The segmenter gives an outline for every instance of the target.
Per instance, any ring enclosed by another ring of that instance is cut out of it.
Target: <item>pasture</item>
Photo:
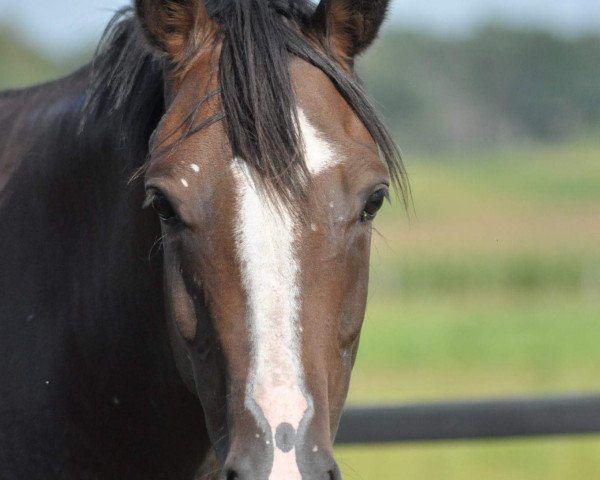
[[[581,145],[530,147],[490,154],[468,155],[463,158],[405,158],[413,184],[416,213],[409,222],[399,205],[388,207],[377,223],[379,233],[374,240],[370,301],[350,395],[350,403],[414,402],[476,397],[599,391],[600,383],[600,145],[583,141]],[[600,473],[600,437],[574,439],[415,445],[337,449],[347,479],[526,479],[596,478]]]

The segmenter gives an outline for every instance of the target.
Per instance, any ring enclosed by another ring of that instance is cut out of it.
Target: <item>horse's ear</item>
[[[215,30],[214,23],[207,14],[204,5],[204,0],[135,0],[135,7],[137,16],[148,40],[152,47],[168,57],[173,64],[177,65],[197,49],[202,42],[206,42]]]
[[[321,0],[312,17],[312,28],[327,41],[334,50],[350,59],[363,52],[375,40],[388,11],[389,0]]]

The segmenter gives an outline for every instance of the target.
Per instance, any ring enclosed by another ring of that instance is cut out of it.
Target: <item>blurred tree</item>
[[[576,39],[566,39],[542,31],[509,29],[497,26],[487,26],[468,38],[442,38],[420,33],[391,30],[360,64],[360,72],[393,128],[401,144],[411,150],[459,150],[467,148],[478,148],[527,142],[562,142],[600,130],[600,36],[589,36]]]

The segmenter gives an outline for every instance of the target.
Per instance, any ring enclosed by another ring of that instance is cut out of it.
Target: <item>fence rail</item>
[[[600,395],[588,395],[586,396],[566,396],[473,401],[433,404],[422,404],[382,407],[352,407],[347,409],[342,418],[336,442],[338,444],[362,444],[454,440],[469,440],[495,438],[600,434]]]

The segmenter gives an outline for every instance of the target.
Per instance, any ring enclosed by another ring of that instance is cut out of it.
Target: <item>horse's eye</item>
[[[178,220],[178,216],[173,207],[170,201],[166,198],[164,194],[155,191],[150,193],[147,202],[147,204],[152,206],[153,210],[157,213],[160,219],[164,222],[173,222]]]
[[[385,199],[388,195],[387,190],[382,188],[383,189],[378,190],[371,195],[366,203],[363,211],[361,215],[361,221],[364,222],[372,221],[374,219],[381,208]]]

